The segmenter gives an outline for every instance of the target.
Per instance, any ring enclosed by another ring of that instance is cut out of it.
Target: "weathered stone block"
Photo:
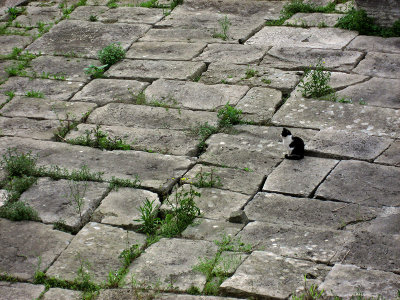
[[[398,0],[355,0],[356,5],[360,9],[364,9],[370,17],[374,18],[380,25],[389,27],[393,25],[395,21],[400,20],[400,7],[399,9],[400,1]]]
[[[35,285],[27,283],[22,283],[16,282],[14,283],[10,282],[6,282],[0,281],[0,299],[3,300],[13,299],[24,300],[29,300],[38,298],[45,289],[45,285]]]
[[[379,37],[375,36],[362,36],[360,35],[355,38],[345,49],[372,52],[381,52],[396,53],[400,53],[400,37],[388,38]]]
[[[53,299],[62,300],[78,300],[82,299],[82,292],[78,291],[69,290],[58,288],[51,288],[43,295],[42,299],[45,300],[55,300]]]
[[[19,16],[14,20],[23,26],[36,26],[39,22],[47,24],[54,23],[56,19],[62,17],[62,12],[56,7],[45,7],[27,6],[26,9],[25,14]]]
[[[12,53],[13,48],[17,47],[22,49],[32,42],[32,40],[33,40],[31,36],[9,35],[0,35],[0,43],[2,46],[0,51],[0,55],[7,55],[11,53]]]
[[[135,23],[154,24],[161,20],[164,17],[162,9],[151,9],[143,7],[116,7],[118,8],[108,10],[100,15],[98,19],[100,22],[109,23]]]
[[[400,141],[398,140],[397,140],[393,142],[394,143],[376,159],[375,162],[380,163],[392,165],[396,166],[400,166]]]
[[[59,121],[53,120],[37,120],[25,118],[14,117],[12,118],[0,117],[0,122],[1,134],[5,136],[27,137],[30,138],[44,140],[50,140],[54,138],[54,132],[60,124]]]
[[[89,1],[87,1],[87,6],[80,6],[78,7],[70,14],[69,19],[74,20],[90,21],[90,16],[96,16],[98,20],[99,15],[100,15],[110,9],[106,6],[107,2],[106,0],[104,4],[100,4],[95,6],[88,4]],[[97,1],[99,0],[94,0]]]
[[[353,71],[359,74],[378,77],[400,79],[400,54],[394,54],[374,52],[369,52],[365,58],[358,65]]]
[[[284,25],[291,25],[303,27],[317,27],[321,28],[328,27],[334,27],[338,20],[342,15],[338,14],[316,13],[297,13],[285,21]]]
[[[213,242],[221,239],[225,235],[233,237],[244,227],[244,224],[234,224],[229,222],[202,218],[196,218],[193,222],[193,224],[187,227],[182,233],[182,237],[188,239],[205,240]]]

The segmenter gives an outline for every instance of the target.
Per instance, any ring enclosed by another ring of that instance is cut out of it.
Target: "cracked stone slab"
[[[317,64],[320,59],[322,59],[324,63],[324,67],[328,70],[349,71],[362,59],[364,53],[355,51],[347,51],[328,49],[324,49],[300,47],[288,47],[285,45],[281,46],[275,46],[271,48],[263,59],[260,65],[291,70],[308,68]]]
[[[114,125],[142,128],[165,129],[173,129],[178,130],[189,129],[206,122],[212,126],[216,126],[218,121],[216,113],[209,112],[182,110],[169,108],[167,111],[166,108],[135,105],[111,103],[97,109],[88,117],[88,122],[97,124]]]
[[[276,110],[282,102],[282,91],[261,87],[255,87],[250,89],[247,93],[239,102],[235,107],[243,111],[242,120],[263,124],[268,124]]]
[[[23,117],[54,120],[65,119],[70,115],[77,117],[78,119],[84,114],[93,110],[96,105],[92,103],[76,102],[69,102],[37,98],[33,98],[16,96],[0,110],[2,115],[8,117]]]
[[[185,291],[192,286],[195,286],[202,290],[206,282],[206,276],[199,272],[193,270],[193,267],[199,263],[199,257],[209,259],[213,258],[217,251],[217,247],[214,243],[207,241],[198,241],[179,239],[164,239],[163,239],[147,248],[144,253],[131,264],[126,278],[134,278],[139,284],[144,283],[147,285],[157,284],[158,289],[162,290],[171,290],[171,283],[176,291]]]
[[[94,79],[86,85],[85,84],[84,88],[74,95],[74,97],[70,100],[73,101],[90,102],[95,103],[101,106],[111,102],[134,102],[136,96],[146,88],[150,84],[133,80],[105,79]]]
[[[8,72],[7,74],[6,70],[8,67],[12,67],[13,65],[17,65],[18,61],[12,60],[2,60],[4,61],[0,61],[0,80],[1,82],[9,77]],[[1,94],[0,99],[2,98],[6,99],[6,98],[3,94],[2,96]],[[2,102],[2,100],[1,99],[0,102],[0,106]]]
[[[70,21],[71,20],[75,20],[90,21],[90,16],[94,16],[98,17],[103,13],[109,10],[110,9],[106,6],[102,5],[93,6],[88,4],[89,0],[86,6],[80,6],[75,9],[69,16]],[[105,1],[107,2],[103,4],[105,4],[109,1]]]
[[[387,149],[392,142],[392,139],[381,137],[372,136],[361,132],[349,131],[343,130],[323,129],[314,136],[313,140],[307,143],[307,151],[320,155],[333,158],[350,158],[362,160],[372,161],[384,151]]]
[[[241,86],[225,85],[221,84],[217,85],[206,85],[202,83],[177,81],[160,79],[152,83],[145,91],[146,100],[163,102],[172,106],[177,106],[190,109],[203,110],[215,110],[221,108],[228,103],[236,105],[249,89],[247,86]]]
[[[38,261],[40,256],[41,262],[39,269],[42,271],[46,270],[67,246],[74,237],[70,234],[52,229],[52,226],[36,222],[28,221],[13,222],[6,219],[0,219],[0,239],[2,242],[2,250],[0,253],[0,270],[12,276],[25,280],[33,280],[34,274],[38,267]]]
[[[109,186],[105,183],[89,182],[73,182],[66,180],[61,180],[55,181],[48,178],[39,178],[37,182],[21,195],[20,200],[26,203],[31,207],[38,212],[39,217],[43,223],[48,224],[59,222],[63,222],[68,229],[77,232],[90,218],[93,212],[106,194]],[[81,208],[81,218],[77,206],[75,197],[79,197],[83,199],[83,204]]]
[[[5,136],[25,137],[30,138],[44,140],[52,140],[54,137],[54,133],[60,125],[59,121],[53,120],[37,120],[25,118],[15,117],[12,118],[0,117],[0,122],[1,134]]]
[[[61,300],[78,300],[82,299],[82,292],[79,291],[69,290],[58,288],[51,288],[43,295],[42,299],[45,300],[52,300],[56,299]]]
[[[55,22],[57,18],[62,18],[62,12],[59,8],[55,7],[46,7],[26,6],[26,13],[20,15],[16,18],[14,22],[17,22],[23,26],[36,26],[39,22],[47,24]]]
[[[343,205],[343,203],[304,198],[292,197],[279,194],[267,193],[260,192],[246,205],[245,212],[249,219],[258,221],[274,223],[284,225],[290,224],[313,227],[317,226],[318,228],[326,227],[332,229],[340,229],[349,224],[363,221],[367,221],[377,217],[379,210],[372,208],[363,207],[355,204]]]
[[[195,43],[173,42],[135,42],[129,49],[126,54],[126,58],[135,59],[143,59],[166,60],[191,60],[195,57],[199,55],[206,46],[206,43]]]
[[[336,264],[328,274],[323,282],[319,287],[320,290],[326,291],[327,295],[332,297],[337,296],[343,298],[350,298],[362,291],[363,297],[368,298],[382,297],[385,299],[394,299],[398,296],[396,291],[400,289],[400,276],[392,273],[369,269],[365,270],[353,265],[343,264]]]
[[[381,165],[358,161],[341,161],[333,171],[329,175],[316,192],[316,196],[325,199],[332,199],[340,201],[375,207],[390,206],[400,206],[399,199],[400,187],[398,183],[398,178],[400,178],[400,169],[395,167]]]
[[[206,84],[217,84],[221,83],[254,86],[258,86],[272,88],[280,90],[283,92],[289,93],[297,85],[300,80],[301,72],[297,71],[284,71],[263,66],[249,65],[250,66],[219,63],[211,63],[207,71],[203,73],[199,81]],[[254,76],[246,78],[249,71],[254,72]]]
[[[238,169],[210,166],[196,164],[194,168],[193,168],[187,173],[183,176],[190,182],[197,182],[202,173],[204,177],[206,173],[210,173],[207,178],[209,179],[212,171],[215,180],[220,181],[221,185],[217,188],[224,189],[249,195],[253,195],[258,189],[263,180],[264,176],[263,172],[250,172]]]
[[[196,218],[191,225],[188,226],[182,233],[182,237],[187,239],[204,240],[211,241],[220,240],[225,235],[233,237],[244,227],[244,224],[237,224],[224,221],[207,219],[203,218]]]
[[[25,95],[26,92],[31,91],[38,91],[43,93],[45,97],[51,98],[53,100],[58,100],[65,101],[67,100],[80,89],[83,83],[78,82],[58,80],[42,79],[32,79],[25,77],[12,77],[6,82],[0,86],[0,91],[3,93],[9,91],[13,91],[17,95]]]
[[[400,141],[396,140],[391,144],[389,148],[382,153],[374,162],[381,163],[396,166],[400,166]]]
[[[275,192],[310,197],[312,193],[337,164],[339,160],[326,159],[315,157],[305,157],[300,160],[289,160],[285,159],[282,163],[269,174],[263,187],[263,191]]]
[[[353,72],[364,75],[370,76],[387,78],[400,79],[400,54],[394,54],[374,52],[369,52],[366,56],[358,65],[353,71]]]
[[[287,225],[275,224],[256,221],[248,224],[244,228],[236,237],[240,237],[242,242],[252,244],[256,250],[262,250],[269,251],[282,256],[293,258],[308,260],[325,263],[331,263],[337,260],[338,253],[343,254],[345,245],[353,236],[351,232],[339,230],[332,230],[325,227],[311,227]]]
[[[92,281],[99,284],[107,280],[109,272],[118,270],[123,264],[119,257],[122,251],[127,248],[127,245],[132,245],[137,244],[141,246],[145,243],[145,235],[140,234],[133,232],[129,232],[122,229],[93,222],[90,222],[75,236],[71,243],[61,254],[53,264],[46,272],[46,275],[69,281],[73,281],[76,276],[82,260],[90,264],[90,268],[83,267],[91,276]]]
[[[110,23],[135,23],[154,24],[160,21],[164,16],[162,9],[157,9],[151,8],[151,9],[143,7],[116,7],[118,8],[108,10],[100,15],[99,14],[98,21],[109,24]]]
[[[300,126],[304,128],[323,129],[331,128],[335,130],[346,130],[359,131],[371,135],[393,137],[397,137],[400,130],[400,111],[395,109],[365,106],[360,106],[351,104],[335,103],[329,101],[315,100],[300,98],[297,99],[291,98],[284,104],[274,116],[272,121],[275,125],[282,126]]]
[[[24,48],[34,40],[31,36],[10,35],[0,35],[0,43],[2,46],[0,50],[0,55],[7,55],[12,53],[13,48]]]
[[[38,299],[41,294],[45,289],[45,285],[35,285],[27,283],[14,282],[10,282],[0,281],[0,299],[3,300],[12,299],[25,300]]]
[[[136,299],[136,297],[141,297],[145,299],[148,297],[157,297],[157,300],[240,300],[235,298],[212,296],[180,294],[168,293],[161,293],[157,291],[138,291],[137,289],[125,288],[121,288],[119,289],[104,289],[100,291],[99,295],[95,300],[112,300],[116,299],[121,300],[129,300]]]
[[[51,55],[55,53],[60,54],[72,53],[91,58],[96,58],[97,52],[112,43],[120,43],[125,50],[135,41],[145,34],[150,28],[150,25],[140,24],[123,24],[119,23],[111,24],[105,24],[98,22],[88,22],[76,20],[64,20],[56,25],[46,34],[31,44],[26,50],[35,53],[49,54]],[[76,32],[79,32],[79,39],[76,38]]]
[[[218,261],[214,267],[212,272],[216,272],[218,274],[223,274],[227,276],[232,276],[240,265],[248,258],[249,254],[241,252],[225,251],[223,251]]]
[[[54,165],[70,170],[76,170],[85,165],[92,172],[104,172],[103,179],[110,180],[113,176],[122,179],[129,179],[134,181],[138,175],[142,187],[154,189],[159,192],[164,192],[170,189],[176,183],[177,179],[172,179],[181,177],[191,166],[195,160],[187,157],[164,155],[139,151],[105,151],[88,147],[79,146],[75,146],[63,143],[49,142],[43,142],[29,139],[13,138],[4,137],[0,141],[0,153],[4,155],[9,147],[17,147],[19,151],[24,152],[32,151],[32,155],[38,155],[38,164],[47,166]]]
[[[266,53],[266,49],[250,46],[238,44],[231,44],[233,45],[225,44],[209,44],[202,54],[194,59],[194,61],[202,61],[207,63],[216,62],[226,63],[243,64],[254,64],[259,63],[265,54]]]
[[[274,46],[283,46],[290,45],[294,47],[320,48],[325,49],[341,49],[345,46],[358,35],[357,32],[334,28],[305,28],[307,29],[291,27],[266,26],[244,43],[250,45],[254,45],[263,47]]]
[[[306,279],[309,284],[319,285],[330,269],[329,267],[311,262],[289,258],[285,258],[270,252],[254,251],[239,267],[233,276],[224,281],[221,286],[223,293],[228,295],[240,297],[249,297],[254,296],[269,299],[288,299],[293,292],[299,292],[304,290],[304,274],[308,274],[313,275],[313,279]]]
[[[343,16],[340,14],[316,13],[296,13],[290,18],[284,22],[284,25],[291,25],[303,27],[317,27],[321,28],[328,27],[334,27],[339,19]]]
[[[364,36],[360,35],[355,38],[345,49],[372,52],[381,52],[396,53],[400,53],[400,37],[387,38],[372,36]]]
[[[175,79],[188,80],[193,79],[200,75],[205,70],[206,66],[204,63],[200,62],[178,61],[156,60],[124,60],[119,63],[111,67],[105,74],[107,76],[117,78],[133,79],[147,81],[153,81],[160,78],[169,79]]]
[[[125,143],[130,145],[133,150],[162,153],[163,154],[167,154],[189,156],[197,156],[198,150],[199,138],[185,131],[172,130],[168,129],[136,128],[120,126],[101,126],[100,130],[108,135],[112,139],[117,138],[121,138]],[[77,130],[71,131],[66,137],[66,139],[73,139],[86,136],[86,130],[91,131],[96,129],[96,125],[84,124],[77,125]],[[94,133],[90,134],[94,139]]]
[[[100,223],[117,226],[121,226],[125,228],[139,229],[142,223],[136,222],[134,221],[140,219],[141,214],[139,208],[146,200],[146,199],[153,203],[153,207],[156,208],[162,206],[158,198],[157,194],[145,190],[126,188],[120,188],[116,191],[111,191],[102,201],[100,206],[96,210],[93,215],[92,220]]]
[[[374,78],[362,83],[350,86],[336,93],[340,97],[344,97],[352,99],[353,102],[358,103],[364,101],[366,105],[399,109],[400,107],[400,79],[396,79],[378,78],[374,77]]]

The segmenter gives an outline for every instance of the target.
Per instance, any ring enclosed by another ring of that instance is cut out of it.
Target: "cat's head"
[[[286,137],[290,135],[292,135],[290,131],[288,129],[284,128],[283,129],[281,135],[282,137]]]

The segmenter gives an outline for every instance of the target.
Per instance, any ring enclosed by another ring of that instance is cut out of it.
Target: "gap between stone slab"
[[[360,62],[364,60],[367,54],[367,51],[358,51],[362,53],[362,54],[356,62],[355,65],[351,71],[355,69],[360,63]]]
[[[317,190],[320,186],[332,172],[337,166],[340,162],[340,159],[335,165],[328,173],[312,191],[310,194],[309,198],[314,198],[315,194]]]

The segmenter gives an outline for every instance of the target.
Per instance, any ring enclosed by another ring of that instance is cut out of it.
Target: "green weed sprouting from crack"
[[[26,10],[26,8],[24,7],[9,7],[7,11],[6,10],[7,14],[8,12],[9,18],[8,22],[11,22],[16,19],[19,15],[23,14]]]
[[[323,299],[324,297],[324,290],[318,291],[318,287],[317,286],[313,284],[309,287],[307,287],[307,275],[308,274],[304,275],[304,291],[303,293],[299,295],[293,294],[291,298],[293,300],[314,300]]]
[[[81,228],[84,224],[83,215],[83,211],[85,203],[85,196],[87,189],[87,185],[89,184],[85,181],[81,182],[77,182],[72,180],[68,183],[70,191],[67,197],[71,206],[72,206],[79,215]]]
[[[221,179],[220,176],[216,175],[215,172],[215,168],[211,168],[210,172],[203,172],[202,168],[200,168],[200,172],[196,174],[192,181],[193,181],[193,185],[199,188],[209,188],[222,187]]]
[[[240,109],[236,109],[235,107],[230,105],[229,103],[230,102],[226,103],[224,107],[219,110],[217,116],[219,120],[218,127],[221,129],[225,128],[229,128],[233,126],[241,123],[241,118],[242,112]]]
[[[125,51],[122,47],[120,43],[111,43],[111,44],[105,47],[101,50],[98,52],[97,56],[100,61],[103,65],[108,65],[108,67],[123,59],[125,56]]]
[[[302,92],[302,95],[307,98],[319,98],[333,93],[334,89],[328,85],[331,77],[331,72],[327,71],[324,66],[324,61],[320,58],[315,66],[311,68],[306,69],[303,77],[300,82],[299,87]]]
[[[119,186],[120,187],[139,188],[141,186],[141,182],[139,177],[136,173],[135,177],[136,178],[132,180],[130,179],[123,179],[117,178],[113,176],[109,183],[109,188],[112,190],[118,190]]]
[[[25,94],[26,97],[37,98],[44,98],[44,96],[43,92],[39,91],[31,90],[32,91],[27,91]]]
[[[104,72],[105,72],[108,66],[107,64],[100,66],[96,66],[92,64],[88,66],[90,67],[84,68],[84,73],[88,75],[93,79],[101,78],[104,76]]]
[[[97,15],[90,15],[89,18],[90,23],[91,22],[95,22],[99,20],[98,19]]]
[[[230,21],[229,20],[228,16],[225,15],[223,19],[218,20],[218,22],[220,25],[220,32],[215,31],[212,36],[212,37],[216,38],[220,38],[225,41],[229,39],[228,32],[231,25],[232,25]]]
[[[151,201],[150,200],[146,198],[146,199],[143,203],[139,208],[140,212],[140,218],[133,221],[141,223],[139,231],[148,235],[154,235],[156,232],[159,225],[161,221],[159,217],[157,216],[158,214],[158,207],[154,204],[155,200]]]

